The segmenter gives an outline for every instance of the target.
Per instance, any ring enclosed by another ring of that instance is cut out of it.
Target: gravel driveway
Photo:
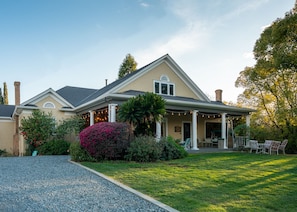
[[[36,157],[14,157],[0,158],[0,211],[80,211],[168,211],[124,189],[89,171],[69,162],[69,156],[38,156]]]

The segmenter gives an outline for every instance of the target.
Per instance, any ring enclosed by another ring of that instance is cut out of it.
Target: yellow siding
[[[166,75],[170,80],[170,82],[175,84],[175,95],[177,96],[181,96],[198,99],[197,98],[197,97],[186,85],[174,72],[164,61],[163,63],[148,72],[139,78],[130,83],[121,89],[120,90],[119,92],[124,92],[130,90],[136,90],[146,92],[153,92],[154,90],[154,80],[160,80],[161,75]]]
[[[14,126],[14,121],[6,120],[2,120],[4,121],[0,121],[0,149],[3,150],[5,149],[7,152],[12,154],[13,150],[13,142]]]
[[[180,114],[180,116],[177,114],[173,114],[175,115],[168,114],[167,118],[168,120],[168,135],[174,137],[172,138],[183,140],[183,131],[182,133],[183,127],[183,123],[186,122],[193,124],[192,123],[192,115],[187,114],[187,115]],[[202,117],[197,117],[198,122],[197,125],[197,137],[199,141],[200,142],[204,140],[205,138],[205,119],[200,118]],[[179,127],[181,128],[181,132],[175,132],[175,127]],[[192,133],[192,128],[191,131]]]
[[[51,112],[53,117],[55,117],[56,121],[58,121],[69,118],[73,115],[75,115],[75,113],[72,113],[60,111],[60,109],[64,106],[50,96],[47,97],[36,103],[35,103],[41,111],[47,112],[45,113]],[[46,102],[50,102],[54,104],[55,106],[55,108],[45,108],[43,107]]]

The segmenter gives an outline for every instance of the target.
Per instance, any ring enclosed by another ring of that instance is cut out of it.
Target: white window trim
[[[169,77],[166,75],[161,75],[160,80],[161,81],[169,83],[170,81]],[[162,78],[166,78],[166,80],[162,80]]]
[[[50,102],[46,102],[43,104],[43,108],[54,109],[56,108],[54,103]],[[51,107],[49,107],[45,105],[50,104],[53,106]]]
[[[153,83],[154,93],[158,94],[163,95],[174,96],[175,96],[175,84],[170,82],[162,81],[158,80],[154,80]],[[161,84],[167,84],[167,94],[164,94],[160,91],[162,91],[162,87]],[[158,83],[159,83],[159,92],[157,93],[156,92],[155,84]],[[171,95],[170,92],[170,85],[173,85],[173,94]]]

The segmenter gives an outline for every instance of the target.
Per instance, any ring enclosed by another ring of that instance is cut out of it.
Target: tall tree
[[[118,77],[119,79],[122,78],[128,74],[132,73],[133,72],[137,69],[137,63],[134,58],[131,54],[127,54],[121,65],[118,73]]]
[[[2,93],[2,89],[0,87],[0,104],[4,104],[4,99]]]
[[[4,91],[3,96],[4,100],[3,101],[5,105],[8,105],[9,101],[8,103],[8,91],[6,82],[4,82]]]
[[[256,64],[252,67],[246,67],[240,74],[235,84],[238,87],[244,87],[245,89],[241,97],[245,102],[256,107],[258,111],[257,123],[263,126],[268,126],[276,131],[279,136],[288,137],[296,133],[297,137],[297,23],[297,15],[293,10],[286,14],[284,18],[278,19],[265,29],[256,43],[254,47],[254,53]]]

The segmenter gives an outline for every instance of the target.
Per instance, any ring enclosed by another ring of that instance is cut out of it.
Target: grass
[[[290,211],[296,211],[297,205],[297,156],[267,155],[260,155],[244,153],[211,153],[191,155],[184,159],[163,162],[151,163],[140,163],[119,161],[95,163],[84,162],[83,165],[109,176],[118,181],[152,197],[180,211]]]

